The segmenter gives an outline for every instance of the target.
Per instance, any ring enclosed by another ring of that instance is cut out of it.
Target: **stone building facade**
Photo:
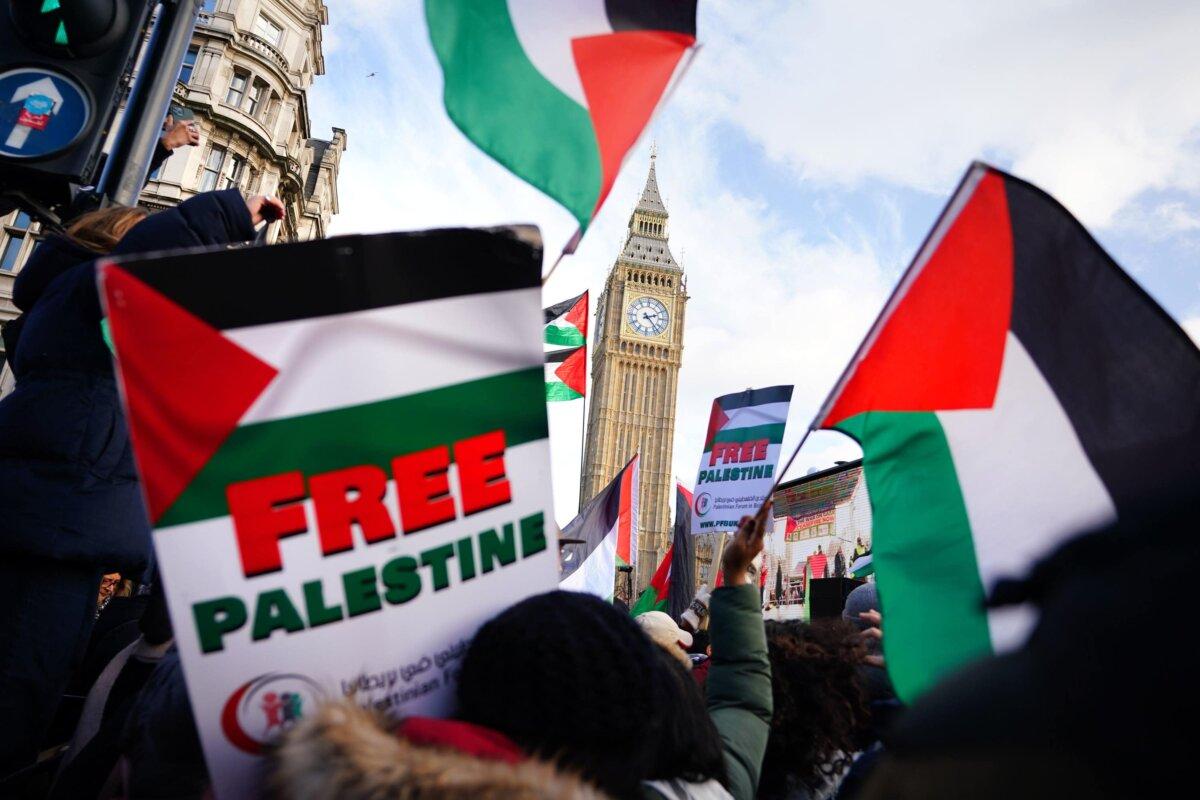
[[[279,197],[287,207],[286,221],[273,232],[272,239],[307,240],[324,237],[338,206],[337,184],[340,161],[347,144],[346,131],[335,127],[329,139],[314,138],[308,112],[307,91],[324,70],[321,29],[328,23],[328,10],[323,0],[205,0],[174,93],[173,104],[193,112],[202,135],[199,146],[179,148],[151,177],[138,202],[152,211],[172,206],[204,190],[238,187],[248,196],[267,193]],[[12,282],[41,237],[40,226],[20,211],[0,217],[0,323],[20,313],[11,303]]]
[[[671,513],[674,503],[672,460],[678,375],[682,359],[685,305],[688,298],[683,270],[673,257],[668,242],[669,215],[659,193],[653,154],[645,188],[629,220],[626,240],[598,299],[592,367],[592,387],[580,497],[581,506],[599,492],[635,454],[640,454],[640,520],[634,595],[648,583],[656,566],[669,545]]]

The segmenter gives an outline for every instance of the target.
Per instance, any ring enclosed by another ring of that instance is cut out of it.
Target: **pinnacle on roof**
[[[667,211],[662,201],[657,182],[655,169],[656,155],[656,149],[652,149],[650,160],[650,166],[646,183],[637,206],[635,210],[666,215]]]

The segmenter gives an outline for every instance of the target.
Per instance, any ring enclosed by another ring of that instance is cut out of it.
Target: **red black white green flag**
[[[261,797],[262,755],[283,730],[328,697],[349,695],[392,716],[446,713],[453,701],[453,683],[432,681],[416,692],[386,677],[435,653],[458,654],[483,621],[520,598],[557,586],[557,555],[544,522],[553,515],[543,371],[540,237],[534,228],[504,228],[358,236],[262,248],[168,253],[103,263],[99,271],[130,432],[189,694],[218,797]],[[289,696],[286,718],[275,700]]]
[[[676,510],[672,544],[664,555],[653,576],[650,585],[644,590],[631,610],[633,616],[654,610],[666,612],[676,619],[687,609],[693,598],[694,588],[694,540],[690,530],[690,520],[692,493],[681,484],[676,485]]]
[[[639,456],[635,455],[610,483],[581,509],[578,515],[561,532],[561,540],[573,540],[565,545],[563,569],[559,586],[565,590],[591,593],[604,599],[611,599],[614,594],[617,567],[635,567],[634,558],[638,548],[639,504]]]
[[[444,75],[444,101],[449,116],[468,138],[506,167],[565,206],[585,231],[609,192],[625,158],[683,68],[696,42],[696,0],[426,0],[425,7],[430,36]]]
[[[911,698],[967,658],[1019,644],[1034,622],[1029,608],[984,611],[984,597],[999,578],[1023,576],[1033,561],[1082,530],[1111,521],[1158,494],[1164,482],[1197,480],[1200,444],[1200,352],[1178,325],[1129,277],[1063,207],[1039,189],[989,166],[975,163],[969,171],[817,418],[818,427],[841,430],[861,442],[873,513],[873,562],[886,615],[886,653],[889,672],[901,697]]]
[[[545,324],[543,341],[550,348],[545,352],[546,368],[546,398],[548,402],[565,401],[580,399],[586,395],[587,369],[586,345],[588,324],[589,296],[587,291],[579,295],[544,309]]]

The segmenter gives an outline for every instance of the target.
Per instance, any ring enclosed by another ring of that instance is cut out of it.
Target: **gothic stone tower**
[[[670,516],[674,493],[671,469],[678,373],[681,364],[686,288],[682,267],[674,259],[668,246],[668,213],[659,194],[653,154],[645,187],[630,218],[625,243],[607,279],[597,305],[593,358],[592,395],[580,496],[581,505],[601,490],[636,452],[641,454],[640,495],[640,524],[634,594],[647,585],[658,562],[670,543]]]

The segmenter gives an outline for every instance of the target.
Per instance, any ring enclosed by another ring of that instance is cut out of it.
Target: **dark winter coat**
[[[145,565],[150,555],[149,527],[135,470],[125,419],[120,407],[111,357],[101,333],[102,312],[95,277],[95,254],[63,238],[45,240],[15,280],[13,300],[24,313],[10,358],[17,385],[13,393],[0,402],[0,557],[12,553],[95,564],[133,575]],[[150,216],[131,229],[113,252],[115,256],[251,240],[255,234],[245,202],[236,189],[198,195],[175,208]]]

